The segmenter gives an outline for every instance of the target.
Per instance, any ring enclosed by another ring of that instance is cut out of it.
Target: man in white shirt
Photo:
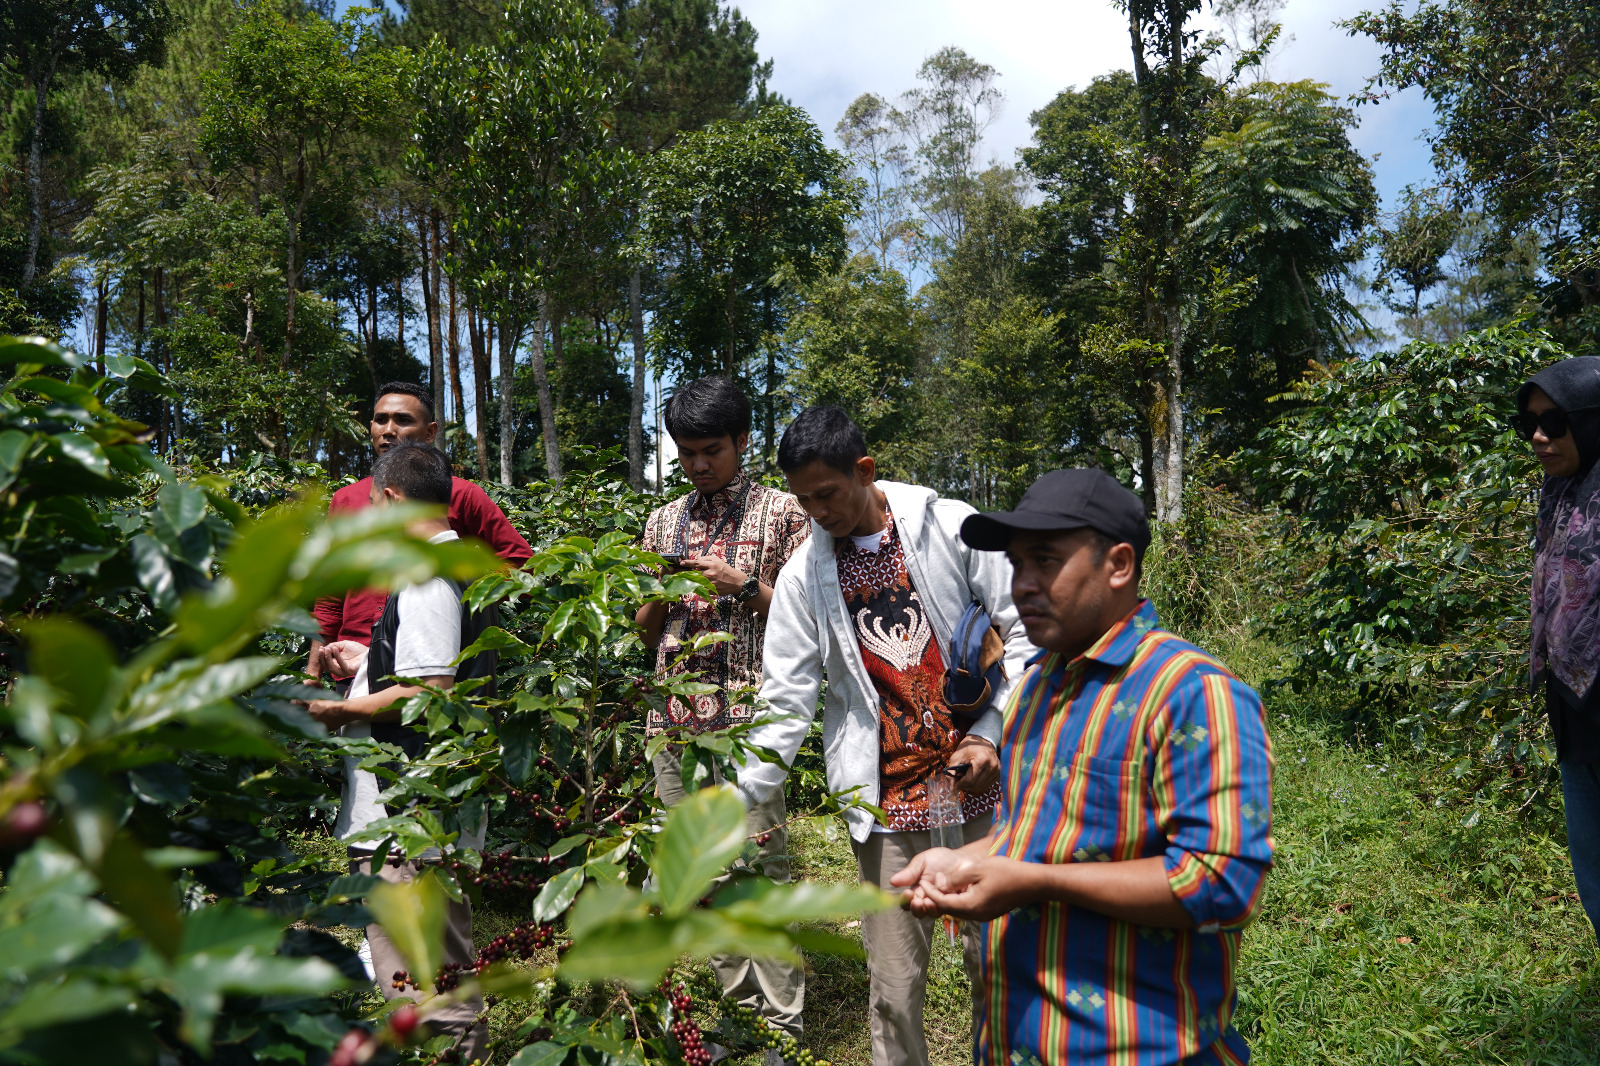
[[[442,577],[392,592],[374,629],[370,647],[355,641],[337,641],[326,646],[323,654],[340,672],[355,673],[346,700],[313,700],[307,707],[313,717],[347,737],[369,737],[397,745],[414,757],[426,747],[426,736],[399,723],[401,708],[410,697],[424,691],[417,685],[398,683],[395,678],[418,678],[434,688],[449,689],[469,665],[453,666],[463,644],[463,612],[460,587]],[[420,520],[407,528],[412,535],[437,543],[458,539],[443,511],[451,499],[451,470],[448,457],[428,444],[400,443],[383,453],[373,466],[372,503],[376,505],[410,502],[440,505],[439,517]],[[377,798],[383,788],[373,772],[361,769],[357,759],[345,757],[345,788],[334,832],[344,840],[391,814]],[[458,1062],[470,1062],[482,1056],[488,1029],[476,1019],[483,1009],[481,1000],[475,999],[430,1014],[426,1020],[440,1031],[457,1037]],[[473,966],[477,955],[472,941],[470,900],[450,904],[446,924],[444,962]],[[403,957],[379,925],[367,926],[373,969],[382,992],[389,1000],[407,994],[394,986],[394,973],[407,968]],[[365,841],[348,844],[355,869],[398,884],[412,880],[435,851],[409,861],[391,855],[377,872],[370,869],[376,842]],[[460,846],[482,849],[482,824],[460,836]],[[435,975],[411,974],[412,981],[428,983]]]
[[[751,808],[781,789],[823,699],[822,747],[830,791],[849,792],[884,811],[884,825],[860,807],[845,812],[862,882],[890,889],[891,879],[931,845],[934,819],[926,782],[935,774],[955,779],[963,841],[985,838],[999,794],[1001,709],[1033,650],[1010,597],[1010,565],[997,553],[973,551],[957,534],[973,508],[923,487],[879,480],[859,427],[837,406],[804,410],[784,433],[776,459],[800,507],[813,521],[812,533],[779,574],[768,615],[760,693],[777,717],[750,733],[749,742],[779,754],[781,762],[749,762],[740,772],[737,784]],[[896,910],[863,915],[862,933],[870,979],[869,1012],[873,1066],[928,1066],[923,1017],[933,921]],[[951,638],[974,602],[986,612],[1004,646],[1004,677],[979,706],[951,706],[944,693]],[[966,966],[976,985],[979,950],[976,928],[969,925],[964,938]]]

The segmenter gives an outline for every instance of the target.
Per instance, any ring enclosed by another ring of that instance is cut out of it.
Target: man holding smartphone
[[[693,671],[714,690],[686,699],[671,697],[664,710],[650,709],[645,731],[652,736],[668,730],[709,731],[751,720],[755,708],[729,694],[759,689],[767,613],[778,572],[808,537],[811,525],[793,495],[763,486],[742,472],[742,457],[749,444],[752,408],[746,395],[726,376],[709,376],[682,387],[668,400],[663,417],[693,491],[654,511],[646,522],[641,548],[663,555],[671,566],[696,569],[714,585],[715,599],[693,595],[673,604],[647,604],[636,615],[647,645],[656,648],[658,672]],[[726,993],[798,1039],[804,995],[803,972],[791,964],[726,956],[711,960]],[[756,861],[765,875],[781,883],[789,880],[784,792],[780,789],[750,811],[749,833],[763,842]],[[654,759],[658,797],[670,806],[685,796],[679,753],[669,746]],[[716,632],[732,636],[683,659],[683,648],[699,635]]]

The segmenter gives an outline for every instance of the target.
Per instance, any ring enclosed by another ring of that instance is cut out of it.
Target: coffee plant
[[[659,577],[661,560],[633,548],[643,501],[606,476],[604,461],[569,477],[559,493],[530,492],[509,509],[541,548],[523,571],[505,572],[480,546],[423,543],[404,533],[417,508],[374,508],[329,520],[319,491],[286,498],[281,470],[254,463],[242,488],[217,475],[168,467],[142,444],[145,429],[114,414],[121,390],[168,388],[148,363],[112,358],[101,375],[64,348],[0,338],[0,364],[13,369],[0,395],[0,684],[0,870],[0,1062],[67,1063],[92,1045],[104,1062],[454,1062],[449,1039],[430,1035],[426,1017],[441,1004],[483,993],[531,1002],[527,1019],[497,1053],[523,1066],[599,1061],[699,1061],[663,977],[681,958],[732,950],[773,954],[859,950],[804,923],[884,903],[868,888],[773,884],[749,875],[743,804],[728,786],[703,788],[669,814],[654,800],[642,730],[645,706],[699,686],[692,674],[659,680],[630,620],[641,603],[702,588],[692,575]],[[402,712],[430,741],[415,759],[389,744],[331,736],[293,701],[318,695],[296,671],[295,654],[315,627],[306,609],[318,597],[438,575],[468,583],[471,602],[502,612],[478,645],[498,649],[503,667],[493,695],[470,684],[415,696]],[[353,754],[381,777],[392,816],[367,830],[381,853],[441,855],[410,885],[382,883],[291,847],[307,834],[325,834],[338,798],[337,757]],[[444,901],[484,895],[529,908],[529,920],[481,948],[473,966],[441,966]],[[381,1002],[340,933],[376,920],[392,935],[409,968],[378,980],[409,989],[417,1001]],[[691,783],[734,777],[749,726],[678,740]],[[459,845],[460,830],[488,815],[491,844],[481,853]],[[752,1022],[746,1045],[789,1047]],[[584,1014],[602,985],[620,1007]]]
[[[1399,351],[1342,363],[1307,378],[1291,396],[1297,405],[1264,434],[1251,471],[1260,490],[1283,510],[1278,524],[1280,589],[1268,629],[1292,650],[1290,682],[1300,688],[1323,683],[1352,695],[1359,711],[1409,730],[1419,747],[1450,762],[1464,795],[1496,781],[1522,800],[1547,782],[1552,755],[1543,743],[1542,712],[1527,692],[1528,586],[1532,532],[1540,480],[1530,448],[1509,429],[1517,389],[1533,372],[1568,355],[1543,334],[1505,327],[1470,334],[1450,345],[1416,342]]]

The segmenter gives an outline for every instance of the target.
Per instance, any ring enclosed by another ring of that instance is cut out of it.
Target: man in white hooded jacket
[[[975,509],[919,486],[878,481],[861,433],[843,410],[816,406],[803,412],[786,431],[777,456],[790,488],[814,524],[811,536],[779,574],[768,615],[761,694],[777,719],[756,729],[749,740],[782,756],[782,765],[749,760],[739,774],[739,788],[752,806],[782,787],[814,717],[825,679],[823,741],[829,788],[883,808],[887,825],[878,825],[868,812],[853,808],[846,815],[862,881],[890,889],[890,879],[930,844],[927,782],[929,775],[955,769],[966,842],[988,834],[999,789],[1000,712],[1033,651],[1011,601],[1009,565],[999,553],[972,552],[959,538],[960,525]],[[925,1066],[928,1060],[922,1017],[933,922],[897,910],[863,916],[862,930],[871,981],[870,1017],[874,1066]],[[943,688],[952,631],[972,602],[982,606],[1005,640],[1004,678],[986,706],[965,714],[947,708]],[[978,943],[969,929],[964,954],[975,988]]]

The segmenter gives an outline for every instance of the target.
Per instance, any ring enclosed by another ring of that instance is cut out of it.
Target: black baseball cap
[[[972,548],[984,551],[1004,551],[1016,531],[1062,531],[1083,528],[1094,529],[1118,543],[1129,542],[1141,558],[1152,537],[1142,500],[1105,471],[1097,469],[1052,470],[1034,481],[1013,511],[977,513],[966,518],[960,530],[962,540]]]

